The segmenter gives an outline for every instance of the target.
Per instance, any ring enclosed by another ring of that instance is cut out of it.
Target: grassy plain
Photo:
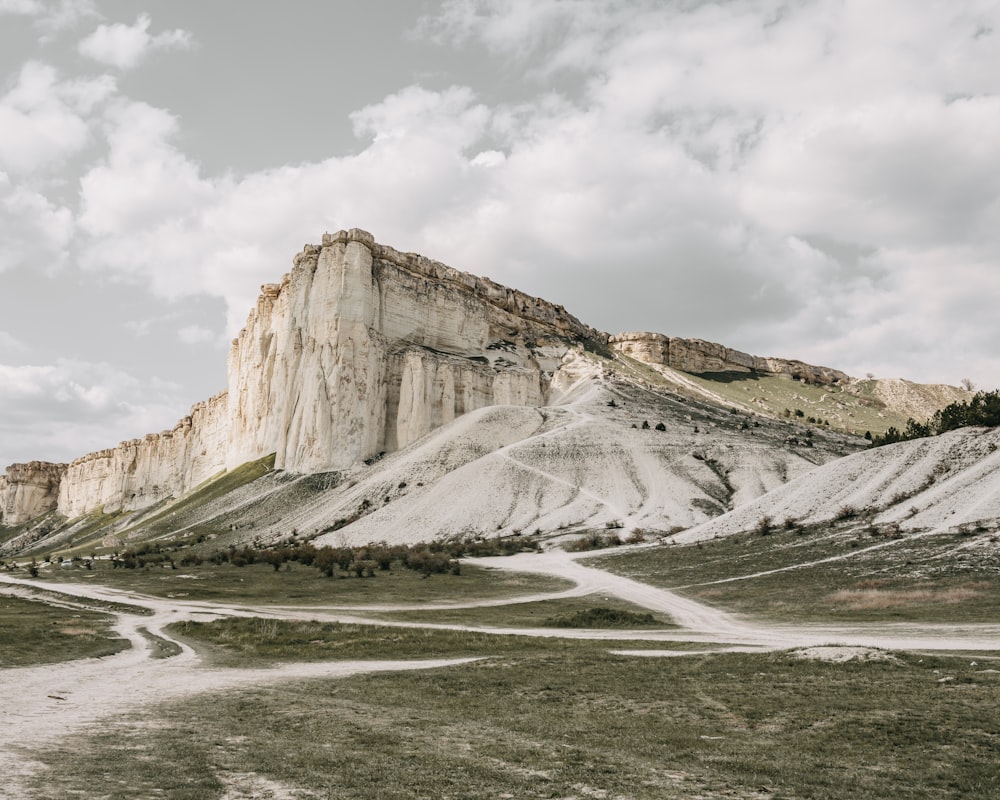
[[[258,687],[186,700],[138,713],[93,735],[69,738],[33,757],[50,766],[36,778],[40,797],[133,798],[137,787],[158,787],[157,797],[196,800],[254,796],[251,788],[299,798],[494,798],[498,797],[713,798],[960,798],[997,796],[1000,791],[1000,673],[966,659],[902,655],[889,660],[835,664],[801,659],[791,654],[716,654],[664,659],[614,656],[601,643],[491,636],[447,631],[396,631],[360,626],[309,626],[285,633],[247,619],[243,641],[213,644],[214,652],[267,645],[277,634],[328,640],[327,658],[341,652],[346,658],[485,655],[489,658],[465,666]]]
[[[589,564],[672,590],[729,610],[785,621],[829,621],[1000,622],[1000,550],[984,538],[947,534],[929,536],[873,537],[862,527],[851,531],[829,528],[824,531],[791,532],[780,530],[767,536],[745,535],[717,539],[694,545],[672,545],[599,557]],[[757,573],[782,570],[751,578]],[[811,561],[837,559],[811,565]]]
[[[132,569],[112,568],[109,562],[97,562],[92,573],[80,570],[71,573],[71,578],[159,597],[247,604],[346,605],[372,603],[429,603],[501,598],[524,594],[561,591],[573,587],[569,581],[537,575],[513,573],[463,566],[460,575],[435,574],[427,578],[415,571],[396,566],[390,572],[378,571],[372,578],[342,577],[328,578],[315,568],[295,563],[276,571],[271,566],[259,563],[238,567],[230,563],[217,564],[206,562],[200,565],[176,568],[154,566]],[[67,580],[67,573],[58,572],[55,577]]]
[[[574,616],[602,608],[634,614],[649,613],[644,608],[608,595],[589,595],[525,603],[465,608],[409,611],[378,614],[379,618],[389,620],[501,627],[535,627],[568,626]],[[653,622],[640,625],[618,623],[609,627],[673,628],[677,627],[668,616],[662,615],[653,615]],[[608,627],[597,624],[589,627]]]
[[[128,641],[117,636],[111,628],[112,618],[107,614],[81,608],[61,608],[41,601],[0,595],[0,668],[18,667],[60,662],[80,658],[109,655],[128,648]]]

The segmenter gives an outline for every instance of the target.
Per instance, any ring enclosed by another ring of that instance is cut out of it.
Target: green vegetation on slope
[[[990,427],[1000,426],[1000,389],[989,392],[977,392],[970,400],[953,403],[937,411],[927,423],[918,422],[908,418],[906,425],[901,431],[892,426],[882,435],[872,436],[872,446],[881,446],[898,442],[938,435],[956,429],[975,426]]]
[[[778,376],[733,373],[698,375],[684,373],[690,380],[726,401],[737,404],[748,410],[814,427],[819,425],[860,435],[867,431],[882,432],[894,425],[905,425],[905,416],[886,407],[885,403],[873,395],[874,381],[861,381],[848,389],[838,386],[819,386]]]
[[[196,510],[217,499],[273,471],[275,462],[275,453],[261,459],[246,463],[230,471],[223,472],[209,479],[178,500],[166,506],[154,516],[142,520],[141,527],[159,535],[175,531],[177,524],[174,518]]]
[[[103,544],[109,533],[121,541],[137,538],[141,540],[168,535],[181,529],[197,518],[198,512],[209,504],[273,471],[275,458],[274,454],[212,477],[178,500],[164,500],[152,507],[138,512],[117,511],[107,512],[102,508],[69,521],[52,512],[44,518],[33,520],[12,532],[2,528],[2,536],[8,540],[25,531],[39,530],[38,543],[31,547],[21,547],[19,552],[30,555],[57,554],[62,557],[85,556],[110,553],[119,548],[116,544]],[[195,539],[200,531],[194,530],[191,538]]]

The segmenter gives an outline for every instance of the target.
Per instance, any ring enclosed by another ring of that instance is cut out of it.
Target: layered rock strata
[[[179,421],[173,429],[122,442],[116,447],[88,454],[70,463],[58,488],[58,511],[70,518],[98,509],[109,511],[146,508],[166,498],[184,493],[224,469],[228,434],[227,393],[223,392],[192,407],[190,413]]]
[[[815,384],[830,385],[850,382],[850,378],[846,373],[830,368],[810,365],[800,361],[750,355],[715,343],[702,340],[671,337],[656,333],[638,332],[628,332],[609,337],[609,344],[613,349],[645,363],[665,366],[681,371],[695,374],[718,373],[753,373],[785,376]]]
[[[323,236],[321,245],[306,245],[280,283],[264,285],[244,328],[234,340],[228,358],[228,390],[197,406],[171,430],[120,443],[117,447],[86,455],[66,466],[42,465],[39,470],[54,477],[44,485],[6,477],[0,488],[6,526],[56,508],[70,518],[95,510],[138,510],[189,490],[218,472],[275,453],[276,467],[301,474],[343,469],[386,451],[399,449],[458,416],[492,404],[539,405],[546,403],[551,378],[570,346],[583,340],[606,343],[608,336],[585,325],[558,306],[419,256],[377,244],[370,233],[354,229]]]
[[[29,463],[11,465],[6,468],[4,476],[0,476],[0,490],[2,521],[5,526],[15,526],[53,510],[57,505],[60,485],[68,465],[34,461]]]
[[[560,307],[421,257],[376,244],[371,234],[355,229],[324,236],[320,246],[306,245],[280,284],[265,286],[245,328],[233,342],[229,357],[229,468],[273,452],[277,468],[303,473],[341,469],[382,452],[401,448],[458,415],[492,404],[538,405],[544,403],[552,375],[572,342],[588,339],[606,342],[606,335],[584,325]]]

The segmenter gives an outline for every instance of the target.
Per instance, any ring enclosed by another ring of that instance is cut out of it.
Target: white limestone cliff
[[[61,465],[36,464],[10,468],[0,481],[0,504],[4,525],[14,525],[54,509],[71,519],[92,511],[139,510],[182,494],[224,470],[274,454],[276,468],[302,474],[341,470],[406,447],[463,415],[494,405],[535,407],[560,399],[570,390],[555,377],[572,348],[609,346],[642,361],[694,373],[737,371],[780,374],[824,385],[850,381],[845,373],[796,361],[757,357],[710,342],[645,333],[626,333],[611,337],[579,322],[562,307],[419,256],[378,244],[370,233],[356,229],[324,235],[320,245],[306,245],[280,283],[265,285],[228,355],[228,390],[197,406],[171,430],[129,441]]]
[[[67,469],[66,464],[55,464],[44,462],[35,461],[25,464],[15,464],[7,467],[4,475],[0,476],[0,515],[5,526],[15,526],[48,512],[56,507],[60,483]]]
[[[92,511],[137,510],[188,491],[212,475],[274,453],[277,468],[303,474],[342,469],[387,451],[399,449],[460,415],[492,404],[539,405],[545,403],[551,378],[567,349],[584,339],[604,343],[608,337],[569,315],[564,308],[419,256],[380,245],[365,231],[354,229],[323,236],[321,245],[306,245],[281,283],[265,285],[245,327],[233,343],[228,358],[228,390],[197,406],[172,429],[83,456],[68,465],[41,465],[46,474],[58,475],[46,487],[7,476],[0,488],[5,525],[12,525],[54,508],[70,519]]]
[[[224,392],[192,407],[191,412],[171,430],[120,443],[117,447],[88,454],[70,463],[59,486],[57,509],[70,519],[100,508],[106,511],[142,509],[166,498],[184,493],[224,469],[227,437],[227,398]]]
[[[607,338],[566,313],[564,309],[418,256],[376,244],[369,233],[355,229],[324,236],[322,246],[306,246],[280,284],[265,286],[246,326],[234,341],[229,358],[229,448],[226,461],[229,468],[274,452],[277,468],[303,473],[341,469],[383,452],[399,449],[459,415],[493,404],[538,405],[544,403],[552,373],[573,340]]]

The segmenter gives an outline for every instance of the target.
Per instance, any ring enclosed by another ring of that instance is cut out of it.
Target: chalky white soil
[[[808,523],[832,520],[849,508],[859,512],[874,512],[872,522],[878,525],[897,523],[903,531],[932,533],[982,524],[993,530],[1000,519],[1000,429],[967,428],[932,437],[862,451],[823,465],[754,500],[676,536],[676,542],[690,542],[752,530],[765,515],[777,525],[789,518]]]
[[[716,406],[710,411],[692,401],[672,401],[632,383],[618,382],[601,373],[600,365],[583,359],[562,377],[565,384],[548,407],[492,406],[464,415],[409,446],[350,476],[346,486],[308,501],[283,514],[280,525],[257,529],[258,535],[323,531],[337,523],[338,529],[320,536],[320,544],[365,544],[372,541],[411,542],[474,535],[500,535],[619,526],[623,536],[635,528],[660,532],[691,527],[749,501],[857,447],[832,439],[826,447],[798,448],[785,444],[787,425],[768,420],[765,427],[739,428],[742,418]]]

